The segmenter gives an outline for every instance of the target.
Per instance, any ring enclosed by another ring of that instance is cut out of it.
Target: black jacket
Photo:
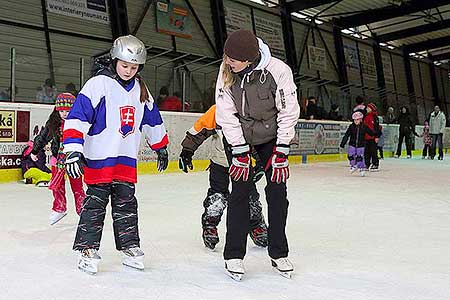
[[[366,143],[365,139],[365,135],[366,133],[372,136],[375,136],[375,132],[370,129],[370,128],[363,124],[361,124],[358,126],[354,123],[352,123],[348,128],[341,142],[340,147],[343,148],[346,144],[349,138],[350,138],[350,140],[349,145],[355,147],[364,147]]]
[[[400,112],[400,114],[397,119],[398,124],[400,125],[399,129],[401,133],[408,134],[409,134],[412,132],[414,132],[414,125],[410,117],[409,111],[407,109],[405,113]]]
[[[51,149],[52,155],[56,158],[57,158],[60,145],[60,141],[59,130],[58,130],[52,134],[51,134],[47,123],[44,128],[42,130],[39,135],[36,136],[34,140],[34,144],[32,152],[34,155],[38,155],[38,154],[51,140]]]

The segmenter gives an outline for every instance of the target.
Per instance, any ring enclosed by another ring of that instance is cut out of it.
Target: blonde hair
[[[231,68],[227,63],[226,65],[225,61],[227,58],[227,57],[224,53],[223,57],[222,68],[222,79],[224,84],[224,88],[228,88],[234,84],[236,80],[236,75],[232,72]]]

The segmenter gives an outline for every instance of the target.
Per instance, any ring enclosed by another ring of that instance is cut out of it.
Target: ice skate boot
[[[101,258],[98,253],[96,249],[83,249],[85,250],[81,250],[78,259],[78,269],[91,275],[95,275],[96,274],[98,270],[97,266]]]
[[[364,168],[360,168],[359,171],[360,176],[363,177],[365,176],[365,169]]]
[[[213,226],[207,226],[209,227],[204,227],[203,230],[202,237],[205,245],[208,249],[213,250],[214,250],[216,245],[219,241],[219,238],[217,228]]]
[[[260,247],[267,247],[268,243],[267,227],[264,221],[263,221],[254,228],[250,230],[249,234],[254,244]]]
[[[378,172],[379,170],[379,166],[375,165],[371,165],[369,169],[370,172]]]
[[[237,281],[241,281],[243,276],[245,272],[242,259],[228,259],[230,260],[225,260],[225,268],[227,275],[231,277],[232,279]]]
[[[61,219],[67,215],[67,212],[57,212],[52,210],[52,211],[49,217],[49,221],[50,225],[53,225],[60,221]]]
[[[123,259],[123,265],[139,270],[144,270],[144,252],[138,247],[135,247],[123,250],[122,249]]]
[[[350,166],[350,173],[353,174],[357,169],[357,168],[352,166],[351,168]]]
[[[272,266],[274,270],[282,276],[289,279],[293,276],[292,275],[294,269],[293,265],[286,256],[285,258],[271,259]]]

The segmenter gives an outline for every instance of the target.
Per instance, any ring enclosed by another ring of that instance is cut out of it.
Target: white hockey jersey
[[[159,111],[151,97],[148,102],[140,103],[140,86],[137,79],[133,80],[126,88],[113,78],[103,75],[98,75],[88,80],[80,92],[65,122],[63,136],[64,152],[78,151],[83,153],[88,165],[84,168],[85,180],[86,184],[108,183],[117,180],[135,183],[137,179],[137,158],[141,137],[141,132],[145,134],[147,142],[154,151],[160,149],[168,145],[168,137]]]

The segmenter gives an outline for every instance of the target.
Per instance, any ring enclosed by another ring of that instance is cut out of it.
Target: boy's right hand
[[[191,151],[184,149],[183,149],[179,157],[179,169],[186,173],[188,173],[188,169],[193,170],[192,157],[194,153]]]

